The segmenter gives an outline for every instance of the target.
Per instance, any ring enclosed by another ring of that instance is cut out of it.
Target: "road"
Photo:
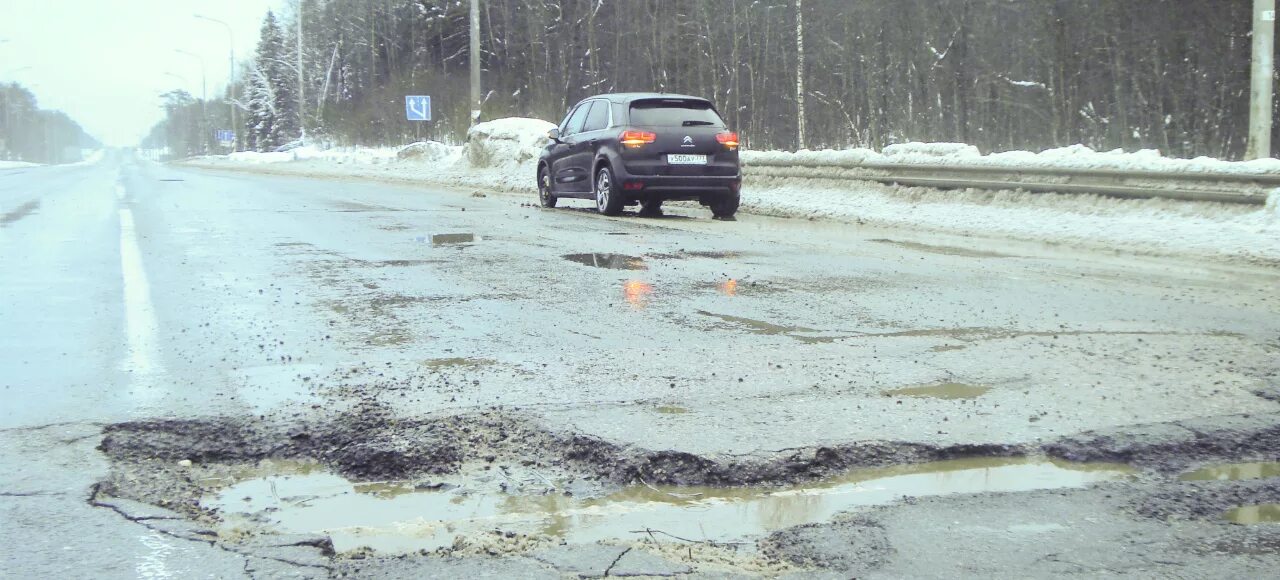
[[[512,550],[412,564],[368,558],[273,557],[253,549],[300,550],[297,545],[229,549],[178,518],[195,510],[190,496],[159,517],[138,516],[145,506],[107,499],[92,486],[106,480],[113,496],[146,500],[181,491],[155,482],[173,475],[178,456],[204,463],[247,463],[298,448],[349,476],[420,476],[419,466],[392,466],[414,444],[405,431],[462,416],[458,434],[499,428],[497,455],[508,430],[562,444],[576,436],[603,444],[575,455],[540,448],[541,461],[565,473],[594,464],[597,492],[624,482],[606,473],[651,473],[662,483],[774,483],[818,477],[840,469],[961,456],[1052,452],[1054,444],[1084,458],[1130,461],[1140,479],[1072,492],[1026,492],[1004,502],[982,494],[871,508],[858,519],[826,522],[819,540],[802,528],[774,536],[786,565],[775,569],[737,561],[680,569],[682,573],[953,575],[1091,573],[1257,573],[1277,564],[1275,542],[1243,555],[1186,551],[1216,537],[1256,543],[1269,527],[1231,526],[1183,505],[1180,528],[1144,516],[1182,486],[1167,475],[1200,462],[1276,459],[1261,446],[1274,439],[1280,405],[1259,395],[1277,391],[1280,347],[1280,271],[1256,266],[1091,252],[1036,244],[743,215],[735,222],[712,221],[703,209],[676,206],[660,219],[600,217],[584,207],[544,210],[519,197],[360,181],[258,175],[156,164],[115,153],[99,164],[0,170],[0,350],[4,404],[0,410],[0,569],[9,577],[229,577],[301,573],[555,575],[574,572],[596,557],[620,565],[641,555],[605,545],[569,554]],[[291,443],[253,454],[227,430],[193,443],[197,426],[289,431]],[[1230,483],[1240,499],[1280,497],[1272,480]],[[1120,537],[1143,539],[1166,559],[1111,554]],[[1059,529],[1068,555],[1092,554],[1082,562],[1034,552]],[[964,528],[964,534],[917,533],[937,516]],[[342,450],[362,445],[378,448],[354,467]],[[320,450],[325,428],[348,434],[341,445]],[[1209,445],[1205,435],[1228,431],[1242,438],[1229,445]],[[949,546],[973,556],[933,561],[928,555]],[[1146,446],[1105,455],[1105,445],[1139,439]],[[1027,546],[1038,558],[1009,553],[1002,541]],[[779,477],[777,466],[802,460],[808,465]],[[471,450],[463,443],[452,463],[468,466]],[[924,386],[961,398],[917,396]],[[187,456],[165,447],[184,440],[193,448]],[[348,425],[374,411],[379,425]],[[143,421],[179,420],[172,429]],[[1039,528],[1017,519],[1035,513]],[[1089,433],[1123,433],[1095,441]]]

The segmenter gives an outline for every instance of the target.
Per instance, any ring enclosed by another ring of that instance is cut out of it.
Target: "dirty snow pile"
[[[1280,190],[1271,194],[1266,207],[1158,200],[1123,200],[1089,195],[912,188],[853,181],[843,183],[830,180],[752,175],[751,165],[783,163],[832,164],[875,162],[1099,168],[1176,172],[1280,173],[1280,160],[1272,159],[1241,163],[1202,158],[1187,160],[1165,158],[1152,150],[1134,153],[1098,152],[1079,146],[1041,152],[1010,152],[983,156],[971,145],[943,143],[893,145],[880,152],[867,150],[779,152],[775,151],[744,152],[743,211],[758,214],[927,229],[982,236],[995,236],[1159,254],[1182,254],[1280,262]],[[400,148],[323,150],[307,146],[284,153],[244,153],[193,160],[194,164],[214,166],[258,166],[254,171],[320,176],[359,176],[388,181],[426,183],[488,191],[516,192],[534,198],[536,161],[553,124],[533,119],[513,118],[481,123],[470,130],[465,147],[425,141]]]
[[[478,124],[468,132],[468,143],[462,147],[431,141],[415,143],[402,147],[376,148],[321,148],[306,146],[284,152],[239,152],[224,156],[210,156],[193,159],[188,163],[209,166],[261,165],[260,171],[321,176],[361,176],[393,181],[430,182],[459,187],[483,187],[505,191],[534,192],[537,157],[547,142],[546,133],[556,125],[544,121],[526,118],[508,118]]]
[[[1038,152],[1012,151],[984,155],[973,145],[950,143],[904,143],[887,146],[880,153],[870,149],[778,151],[743,151],[742,158],[744,165],[794,166],[803,165],[854,167],[864,164],[899,164],[969,166],[1000,168],[1097,169],[1128,171],[1193,173],[1280,174],[1280,159],[1271,158],[1242,162],[1227,161],[1206,157],[1183,159],[1165,157],[1157,150],[1140,150],[1132,153],[1119,150],[1100,152],[1083,145],[1075,145]]]

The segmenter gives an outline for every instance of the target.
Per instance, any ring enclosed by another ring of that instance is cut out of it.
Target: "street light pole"
[[[303,70],[303,14],[304,0],[298,0],[297,11],[297,46],[296,50],[298,83],[298,105],[299,125],[301,136],[301,141],[305,144],[306,139],[305,114],[305,78]]]
[[[175,49],[175,52],[181,54],[195,58],[200,64],[202,76],[202,101],[207,99],[207,81],[205,65],[202,57],[194,53],[180,49]]]
[[[1276,0],[1254,0],[1253,19],[1252,76],[1250,97],[1249,136],[1246,153],[1247,160],[1271,157],[1271,144],[1273,96],[1275,9]]]
[[[241,132],[238,123],[238,116],[235,102],[235,54],[234,49],[235,45],[233,29],[229,24],[221,20],[197,14],[193,14],[195,18],[210,21],[220,24],[225,27],[228,34],[229,44],[229,79],[227,91],[230,110],[232,128],[235,138],[232,147],[233,152],[239,150],[240,137],[239,136]]]
[[[471,0],[470,5],[469,26],[471,103],[470,126],[474,126],[478,122],[481,112],[481,91],[479,21],[479,0]]]

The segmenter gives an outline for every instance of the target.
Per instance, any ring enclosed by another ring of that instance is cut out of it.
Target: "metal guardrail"
[[[824,179],[847,181],[860,180],[914,187],[949,189],[1019,190],[1037,193],[1089,194],[1130,199],[1163,199],[1255,205],[1263,205],[1270,190],[1280,186],[1280,174],[1246,174],[1203,172],[1169,172],[1033,167],[1019,167],[866,163],[854,165],[831,163],[789,161],[776,163],[744,163],[745,176]]]

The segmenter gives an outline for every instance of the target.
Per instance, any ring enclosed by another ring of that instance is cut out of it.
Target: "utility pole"
[[[796,94],[797,108],[798,150],[806,147],[805,127],[805,100],[804,81],[805,57],[803,39],[803,29],[802,0],[795,0],[796,35],[797,67],[796,73],[797,79]]]
[[[1252,84],[1250,96],[1249,136],[1246,154],[1247,159],[1269,158],[1271,154],[1271,144],[1273,96],[1275,8],[1276,0],[1254,0],[1252,58]]]
[[[304,0],[298,0],[297,11],[297,64],[298,86],[298,106],[299,124],[301,135],[301,140],[305,143],[306,138],[305,115],[305,79],[303,69],[303,4]]]
[[[470,72],[471,94],[471,115],[470,126],[474,126],[478,121],[481,112],[480,59],[479,18],[479,0],[470,0]]]
[[[235,101],[235,70],[234,35],[232,27],[227,23],[223,21],[198,14],[194,14],[194,18],[206,20],[223,25],[227,30],[229,42],[229,78],[227,90],[228,96],[228,102],[230,110],[231,128],[235,137],[232,147],[232,152],[239,151],[240,136],[241,131],[238,123],[238,116]]]

